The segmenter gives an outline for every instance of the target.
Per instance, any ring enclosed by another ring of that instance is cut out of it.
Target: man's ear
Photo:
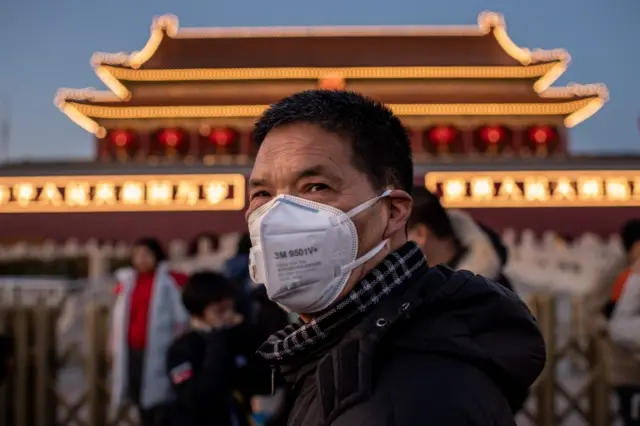
[[[412,198],[406,191],[395,189],[388,195],[390,213],[389,220],[385,233],[384,238],[389,238],[399,230],[405,231],[407,222],[411,213],[413,202]]]

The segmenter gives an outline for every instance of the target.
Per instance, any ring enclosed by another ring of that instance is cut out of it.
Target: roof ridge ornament
[[[179,28],[179,20],[177,16],[172,14],[167,14],[154,17],[152,22],[151,29],[151,33],[157,30],[163,31],[167,33],[170,37],[174,37],[177,35]]]
[[[506,22],[503,14],[489,10],[485,10],[479,14],[477,20],[478,26],[484,34],[487,34],[496,28],[499,27],[506,29]]]

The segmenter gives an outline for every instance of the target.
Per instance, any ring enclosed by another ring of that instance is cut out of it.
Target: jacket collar
[[[406,291],[382,303],[358,325],[349,331],[338,343],[321,354],[317,354],[314,360],[308,359],[304,366],[283,371],[288,381],[296,383],[297,388],[315,369],[314,378],[324,419],[328,425],[348,408],[369,398],[372,394],[373,356],[381,340],[430,300],[444,285],[453,271],[445,267],[437,267],[426,270],[412,279]],[[421,284],[428,281],[428,285]]]
[[[380,305],[397,294],[404,291],[409,282],[415,281],[415,275],[421,275],[427,267],[424,254],[414,242],[408,242],[389,254],[372,270],[359,281],[346,297],[315,317],[309,323],[294,323],[274,334],[258,348],[257,354],[272,364],[284,364],[295,363],[299,359],[306,360],[310,354],[316,353],[342,339],[345,334]]]

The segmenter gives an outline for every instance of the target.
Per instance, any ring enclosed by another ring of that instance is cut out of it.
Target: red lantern
[[[110,140],[116,147],[121,149],[125,148],[132,143],[134,139],[134,135],[131,131],[125,130],[115,130],[110,132]]]
[[[548,143],[552,141],[555,137],[555,132],[553,128],[549,126],[537,126],[530,129],[528,133],[529,140],[534,143],[539,145],[543,145]]]
[[[169,148],[176,148],[183,141],[184,137],[184,133],[179,130],[175,129],[165,129],[160,132],[158,137],[159,141],[164,145]]]
[[[234,141],[236,133],[233,129],[225,128],[221,128],[217,129],[213,129],[209,134],[209,140],[213,143],[220,147],[226,147],[232,144]]]
[[[498,126],[485,126],[480,131],[480,138],[486,143],[492,145],[497,144],[503,141],[505,137],[505,132],[503,128]]]
[[[449,126],[438,126],[433,128],[429,132],[429,140],[434,143],[438,145],[448,145],[452,143],[455,138],[456,134],[455,129]]]

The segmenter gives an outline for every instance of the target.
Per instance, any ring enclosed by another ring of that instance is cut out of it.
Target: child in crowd
[[[191,330],[176,340],[169,349],[167,363],[168,373],[177,397],[171,412],[171,421],[177,426],[198,426],[202,425],[229,426],[249,426],[250,400],[254,394],[269,393],[271,388],[271,370],[253,354],[261,342],[259,334],[235,309],[234,288],[228,279],[219,274],[211,272],[200,272],[191,276],[183,290],[182,301],[191,318]]]

